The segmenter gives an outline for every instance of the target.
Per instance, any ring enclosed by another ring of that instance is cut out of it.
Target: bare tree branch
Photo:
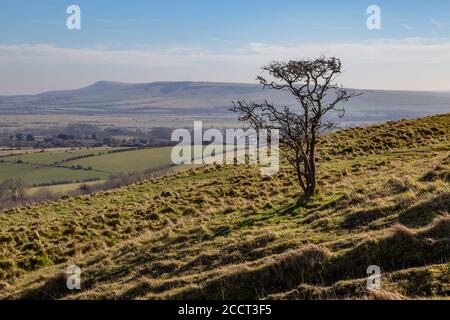
[[[335,111],[340,119],[344,116],[346,110],[340,105],[361,94],[344,88],[336,83],[336,79],[342,73],[342,64],[339,58],[322,56],[316,59],[293,60],[288,62],[279,62],[275,61],[261,69],[270,75],[270,79],[259,75],[257,79],[264,88],[290,92],[294,96],[298,103],[297,107],[277,106],[267,101],[263,103],[248,102],[241,100],[234,102],[231,110],[239,114],[239,120],[258,130],[263,129],[278,129],[280,134],[280,142],[287,151],[287,160],[294,167],[298,182],[306,197],[312,196],[316,188],[316,150],[319,136],[322,132],[335,128],[337,124],[329,120],[325,121],[324,116],[331,112]]]

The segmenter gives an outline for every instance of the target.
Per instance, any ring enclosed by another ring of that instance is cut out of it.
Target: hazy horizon
[[[0,41],[0,95],[12,95],[31,94],[85,87],[100,80],[133,83],[146,83],[164,81],[176,81],[250,83],[260,74],[260,67],[274,60],[287,60],[324,55],[341,57],[345,71],[338,80],[344,87],[371,90],[388,90],[450,92],[450,2],[429,1],[425,3],[418,1],[377,1],[380,11],[380,29],[370,31],[367,26],[369,3],[364,1],[348,1],[345,6],[331,1],[318,4],[292,0],[279,3],[268,1],[228,1],[224,3],[205,1],[174,1],[167,3],[136,0],[131,7],[125,2],[117,1],[113,4],[103,0],[93,1],[79,0],[74,3],[66,1],[57,3],[47,0],[36,2],[20,0],[12,2],[0,1],[0,23],[2,34]],[[70,30],[66,27],[67,7],[74,4],[80,7],[81,30]]]
[[[166,81],[162,80],[160,81],[138,82],[128,82],[122,81],[106,80],[102,79],[86,85],[79,87],[70,87],[54,90],[50,89],[50,90],[27,93],[19,94],[0,94],[1,97],[24,96],[30,96],[43,94],[52,92],[65,91],[74,91],[79,90],[90,87],[99,83],[112,83],[128,85],[141,85],[146,84],[169,83],[194,83],[217,84],[224,84],[247,85],[260,86],[259,82],[238,82],[216,81],[198,81],[180,80]],[[397,89],[380,88],[380,89],[363,88],[353,87],[347,87],[347,89],[363,91],[379,91],[406,92],[429,93],[450,93],[450,89],[448,90],[419,90]]]

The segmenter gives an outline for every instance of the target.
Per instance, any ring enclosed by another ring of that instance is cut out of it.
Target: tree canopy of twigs
[[[288,62],[273,62],[261,69],[271,77],[258,76],[257,79],[264,88],[286,91],[292,94],[298,103],[294,106],[278,106],[271,102],[258,103],[241,100],[234,102],[231,110],[239,114],[239,120],[244,122],[254,129],[279,129],[280,143],[286,151],[287,159],[295,170],[298,182],[306,198],[310,198],[316,192],[316,150],[320,134],[337,126],[335,121],[325,120],[324,116],[331,112],[336,112],[339,117],[343,117],[345,111],[341,104],[361,94],[344,88],[336,83],[336,79],[342,72],[342,64],[340,58],[323,56],[315,59],[292,60]]]

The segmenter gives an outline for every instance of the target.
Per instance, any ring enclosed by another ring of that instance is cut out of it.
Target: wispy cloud
[[[438,21],[432,18],[430,20],[433,26],[438,29],[445,29],[449,27],[449,24],[444,22]]]
[[[450,47],[450,40],[435,38],[407,38],[398,40],[388,39],[382,39],[356,43],[313,43],[290,47],[256,42],[243,47],[215,50],[199,47],[155,47],[147,46],[133,49],[123,50],[100,48],[73,48],[59,47],[47,44],[33,45],[0,45],[0,62],[13,61],[33,61],[37,63],[54,63],[58,61],[68,61],[72,63],[101,64],[128,64],[148,66],[165,66],[190,65],[215,61],[224,61],[249,64],[256,64],[262,61],[269,61],[273,59],[286,59],[315,56],[325,53],[346,57],[350,61],[357,60],[390,61],[394,62],[401,61],[413,61],[426,63],[432,61],[450,62],[450,58],[448,54]]]
[[[414,29],[414,28],[407,24],[402,24],[402,27],[408,30],[413,31]]]
[[[295,46],[285,46],[263,43],[251,43],[242,47],[213,50],[199,47],[140,47],[124,50],[101,48],[68,48],[45,44],[0,45],[0,68],[5,71],[0,80],[0,88],[4,88],[0,94],[24,91],[24,82],[28,83],[27,91],[41,91],[86,85],[97,80],[109,80],[135,82],[185,79],[187,74],[193,73],[196,80],[213,81],[252,82],[262,66],[273,60],[284,60],[318,56],[324,54],[341,57],[345,67],[345,72],[342,78],[344,85],[361,88],[431,90],[450,90],[450,41],[446,39],[408,38],[395,40],[376,40],[357,43],[314,43]]]
[[[148,24],[153,23],[158,21],[158,19],[126,19],[122,20],[116,19],[95,19],[94,21],[96,22],[110,24]]]
[[[210,37],[209,40],[220,43],[229,44],[233,43],[232,42],[232,41],[220,38],[212,37]]]

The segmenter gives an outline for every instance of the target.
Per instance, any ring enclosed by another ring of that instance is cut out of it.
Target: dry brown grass
[[[337,134],[342,141],[352,135],[355,143],[361,143],[383,131],[402,130],[406,136],[412,125],[412,138],[420,134],[420,141],[413,147],[406,138],[398,146],[388,147],[384,143],[373,152],[354,152],[344,157],[340,151],[327,160],[319,161],[320,192],[308,205],[299,200],[299,191],[289,167],[283,166],[280,173],[270,178],[261,177],[256,167],[212,166],[187,170],[125,188],[13,210],[0,215],[0,298],[117,299],[186,299],[261,298],[299,299],[444,298],[449,296],[450,273],[449,204],[450,187],[445,177],[437,175],[432,180],[422,178],[437,166],[449,165],[448,116],[394,123],[373,128],[355,129]],[[70,263],[81,266],[83,291],[68,292],[62,289],[64,280],[60,275]],[[366,268],[377,263],[383,270],[383,291],[371,294],[365,287]],[[370,140],[370,147],[376,146],[376,142]]]

